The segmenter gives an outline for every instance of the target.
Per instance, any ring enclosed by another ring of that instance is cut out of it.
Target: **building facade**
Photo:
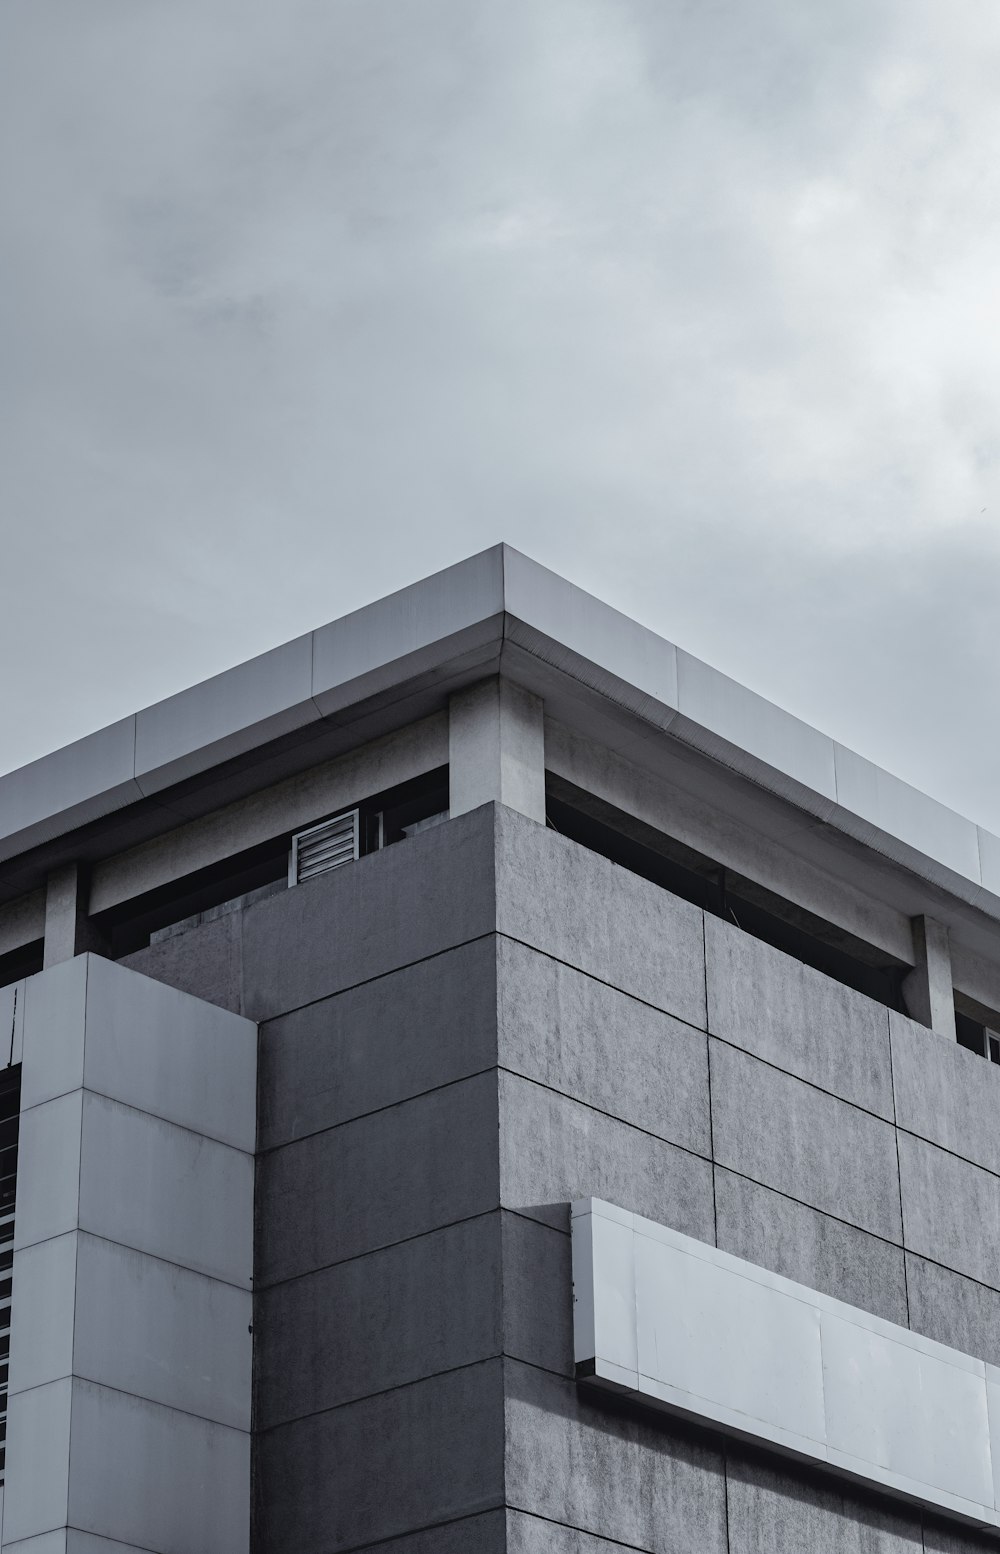
[[[0,1285],[0,1343],[9,1343],[2,1554],[615,1554],[918,1554],[1000,1547],[1000,1030],[1000,841],[506,547],[499,546],[0,779]]]

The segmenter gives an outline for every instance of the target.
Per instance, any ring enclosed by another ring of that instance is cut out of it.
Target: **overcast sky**
[[[9,768],[503,538],[953,806],[1000,831],[1000,5],[988,0],[200,0],[6,0],[0,15],[0,567],[0,769]]]

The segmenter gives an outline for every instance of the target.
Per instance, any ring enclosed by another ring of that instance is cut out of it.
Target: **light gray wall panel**
[[[255,1312],[257,1428],[262,1429],[495,1356],[501,1349],[501,1251],[499,1214],[489,1214],[279,1285],[259,1295]]]
[[[901,1189],[907,1248],[992,1287],[1000,1290],[1000,1178],[908,1133],[900,1132],[898,1140]]]
[[[262,1026],[260,1050],[260,1147],[265,1150],[358,1117],[496,1065],[496,937],[491,935],[298,1010]]]
[[[492,1073],[464,1081],[271,1152],[258,1162],[259,1239],[256,1284],[257,1289],[496,1208],[499,1203],[496,1074]]]
[[[907,1325],[907,1296],[902,1249],[784,1195],[722,1168],[716,1168],[717,1245],[725,1251],[896,1323]],[[969,1347],[924,1328],[928,1335],[962,1348]]]
[[[759,1182],[889,1240],[901,1241],[901,1228],[895,1140],[891,1125],[715,1039],[710,1041],[714,1143],[717,1162]]]
[[[33,1107],[21,1115],[18,1144],[18,1191],[14,1251],[77,1228],[79,1213],[79,1170],[81,1149],[83,1093],[79,1090]]]
[[[497,986],[500,1062],[507,1068],[663,1138],[706,1156],[710,1153],[707,1046],[704,1034],[656,1009],[558,961],[502,937],[497,941]]]
[[[257,1530],[260,1554],[331,1554],[504,1505],[504,1430],[501,1361],[493,1360],[370,1398],[262,1434],[258,1454],[261,1522]]]
[[[792,1465],[775,1466],[756,1458],[746,1458],[735,1452],[728,1459],[729,1554],[851,1554],[922,1554],[920,1514],[869,1499],[862,1491],[835,1484],[826,1487],[797,1471]]]
[[[77,1379],[74,1383],[69,1512],[70,1526],[163,1554],[246,1554],[249,1538],[250,1502],[250,1454],[247,1434],[196,1417]]]
[[[906,1256],[907,1284],[911,1327],[918,1332],[1000,1367],[1000,1292],[909,1252]]]
[[[8,1404],[3,1545],[61,1528],[66,1525],[69,1489],[72,1400],[72,1381],[69,1377],[8,1396]]]
[[[85,1090],[80,1168],[80,1227],[92,1233],[249,1289],[253,1265],[253,1223],[254,1157]]]
[[[44,1385],[72,1375],[77,1273],[78,1233],[72,1232],[49,1238],[16,1252],[13,1272],[16,1283],[16,1326],[11,1345],[9,1368],[9,1390],[13,1393]]]
[[[571,841],[499,807],[497,811],[497,925],[502,932],[703,1029],[705,1020],[703,916],[697,908]]]
[[[21,1111],[79,1089],[83,1082],[85,1047],[85,1016],[88,956],[79,956],[61,963],[25,980],[22,1034],[22,1066]]]
[[[508,1511],[507,1516],[507,1554],[618,1554],[626,1546],[619,1542],[612,1542],[580,1530],[516,1511]]]
[[[244,1011],[256,1020],[266,1020],[490,932],[495,926],[492,808],[488,806],[366,857],[348,869],[342,869],[255,904],[243,913]]]
[[[568,1229],[568,1203],[581,1193],[644,1204],[644,1212],[704,1240],[714,1240],[711,1166],[707,1161],[597,1111],[513,1075],[501,1074],[500,1152],[502,1205],[541,1219],[559,1229]]]
[[[697,1529],[698,1554],[726,1554],[725,1493],[722,1452],[669,1428],[635,1417],[614,1414],[582,1397],[573,1383],[512,1361],[506,1363],[507,1497],[510,1506],[649,1552],[691,1546],[692,1530]]]
[[[890,1014],[897,1125],[995,1172],[1000,1173],[1000,1069],[982,1058],[895,1012]]]
[[[892,1121],[893,1105],[887,1010],[883,1006],[731,925],[705,914],[709,1031],[782,1069]]]

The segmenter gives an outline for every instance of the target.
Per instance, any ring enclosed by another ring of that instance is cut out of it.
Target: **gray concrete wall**
[[[573,1381],[568,1202],[597,1195],[977,1356],[1000,1364],[1000,1071],[922,1026],[896,1015],[517,814],[488,806],[237,915],[226,946],[209,949],[214,923],[142,953],[151,972],[178,982],[197,974],[200,990],[261,1020],[257,1254],[255,1554],[360,1550],[611,1554],[611,1549],[872,1554],[978,1549],[976,1536],[682,1425],[586,1398]]]

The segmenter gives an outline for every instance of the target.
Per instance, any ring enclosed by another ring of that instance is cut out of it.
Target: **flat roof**
[[[581,691],[701,752],[817,819],[992,915],[1000,916],[1000,839],[503,543],[497,545],[0,777],[0,863],[130,807],[289,736],[355,721],[367,706],[405,697],[413,687],[434,687],[439,697],[460,683],[498,671],[500,663],[545,695],[547,676]]]

